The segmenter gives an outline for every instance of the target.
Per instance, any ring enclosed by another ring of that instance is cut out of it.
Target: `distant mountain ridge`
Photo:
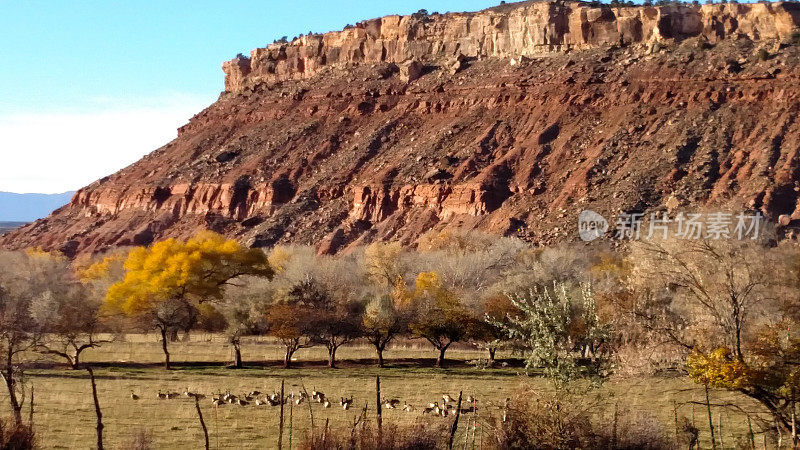
[[[54,194],[47,194],[29,193],[23,194],[7,192],[0,192],[0,222],[31,222],[41,218],[47,217],[53,211],[69,203],[75,191],[69,192]]]
[[[0,221],[0,235],[25,225],[28,224],[25,222],[8,222]]]

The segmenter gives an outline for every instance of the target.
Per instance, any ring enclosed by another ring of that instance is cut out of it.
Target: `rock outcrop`
[[[800,60],[799,4],[793,3],[728,4],[614,8],[580,3],[522,2],[475,13],[389,17],[367,21],[345,31],[303,37],[288,44],[276,44],[225,63],[225,93],[179,130],[178,138],[126,168],[77,191],[70,204],[44,219],[1,236],[0,247],[13,248],[40,246],[73,255],[129,245],[143,245],[167,237],[187,237],[201,228],[213,229],[256,247],[292,243],[313,244],[323,252],[343,251],[376,240],[395,239],[410,245],[425,231],[453,228],[476,229],[546,243],[578,238],[575,225],[579,211],[589,208],[609,217],[623,211],[702,209],[759,210],[775,223],[788,224],[800,219]]]
[[[460,55],[472,58],[534,56],[615,44],[624,45],[694,37],[702,37],[712,42],[744,35],[754,40],[787,38],[800,22],[800,5],[793,3],[761,3],[747,4],[733,3],[698,5],[678,3],[660,6],[626,6],[614,7],[575,2],[568,3],[528,1],[498,7],[474,13],[390,16],[365,21],[341,31],[303,36],[295,39],[290,43],[276,43],[264,48],[253,49],[249,58],[240,56],[223,64],[226,91],[237,92],[260,83],[310,77],[327,67],[351,64],[400,63],[415,59],[435,60]]]

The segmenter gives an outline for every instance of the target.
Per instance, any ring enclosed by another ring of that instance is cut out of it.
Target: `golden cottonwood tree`
[[[394,294],[404,303],[413,305],[415,316],[410,325],[410,330],[415,334],[428,340],[439,352],[436,363],[436,367],[440,367],[444,364],[445,353],[452,343],[465,339],[472,328],[475,318],[463,305],[454,292],[444,287],[437,273],[433,272],[423,272],[417,276],[413,290],[408,290],[401,281],[397,283]]]
[[[185,242],[174,239],[169,239],[156,243],[149,247],[139,247],[132,250],[124,263],[125,275],[123,279],[109,288],[106,300],[107,306],[132,317],[143,318],[160,331],[165,359],[165,368],[170,369],[167,334],[180,328],[189,329],[198,318],[197,304],[205,301],[222,299],[225,287],[235,278],[246,275],[272,277],[273,272],[263,251],[245,248],[239,243],[212,232],[204,231]]]

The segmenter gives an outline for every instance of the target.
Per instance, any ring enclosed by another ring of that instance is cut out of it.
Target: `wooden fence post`
[[[90,376],[94,405],[95,406],[96,420],[97,450],[104,450],[103,441],[103,432],[104,426],[102,422],[102,414],[99,403],[97,393],[96,383],[92,368],[87,366],[86,369]]]
[[[378,446],[380,449],[382,441],[382,414],[381,395],[380,376],[376,374],[376,407],[377,415],[376,413],[377,427],[377,434]]]
[[[451,428],[448,446],[448,450],[452,450],[453,446],[454,437],[458,427],[458,423],[461,411],[461,408],[463,391],[460,391],[456,409],[456,414]]]
[[[279,450],[282,450],[282,443],[284,424],[284,415],[285,393],[284,388],[285,380],[281,380],[280,401],[280,409],[279,426],[278,441],[277,445]]]
[[[199,402],[199,398],[196,394],[194,397],[195,401],[195,404],[199,419],[204,434],[205,444],[205,450],[209,450],[210,443],[209,442],[209,437],[207,428],[200,408]]]

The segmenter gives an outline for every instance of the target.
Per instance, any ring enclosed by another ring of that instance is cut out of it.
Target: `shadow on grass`
[[[283,368],[281,360],[253,361],[246,362],[243,368],[237,369],[224,362],[192,361],[173,362],[171,371],[163,370],[163,363],[155,362],[143,363],[120,361],[89,362],[93,368],[105,371],[98,378],[114,379],[123,376],[137,376],[141,378],[153,378],[154,372],[162,375],[175,374],[212,375],[216,376],[225,375],[292,377],[301,377],[310,373],[326,372],[326,376],[338,377],[371,376],[378,374],[389,377],[400,377],[422,373],[441,374],[476,377],[516,376],[524,372],[524,362],[519,359],[500,360],[494,368],[479,368],[462,360],[450,360],[441,368],[435,368],[435,358],[415,358],[395,359],[388,361],[384,368],[377,367],[373,358],[345,359],[338,362],[336,368],[328,368],[326,360],[297,361],[289,368]],[[54,362],[40,362],[26,366],[32,376],[83,378],[87,376],[85,371],[80,369],[72,370],[65,364]]]

